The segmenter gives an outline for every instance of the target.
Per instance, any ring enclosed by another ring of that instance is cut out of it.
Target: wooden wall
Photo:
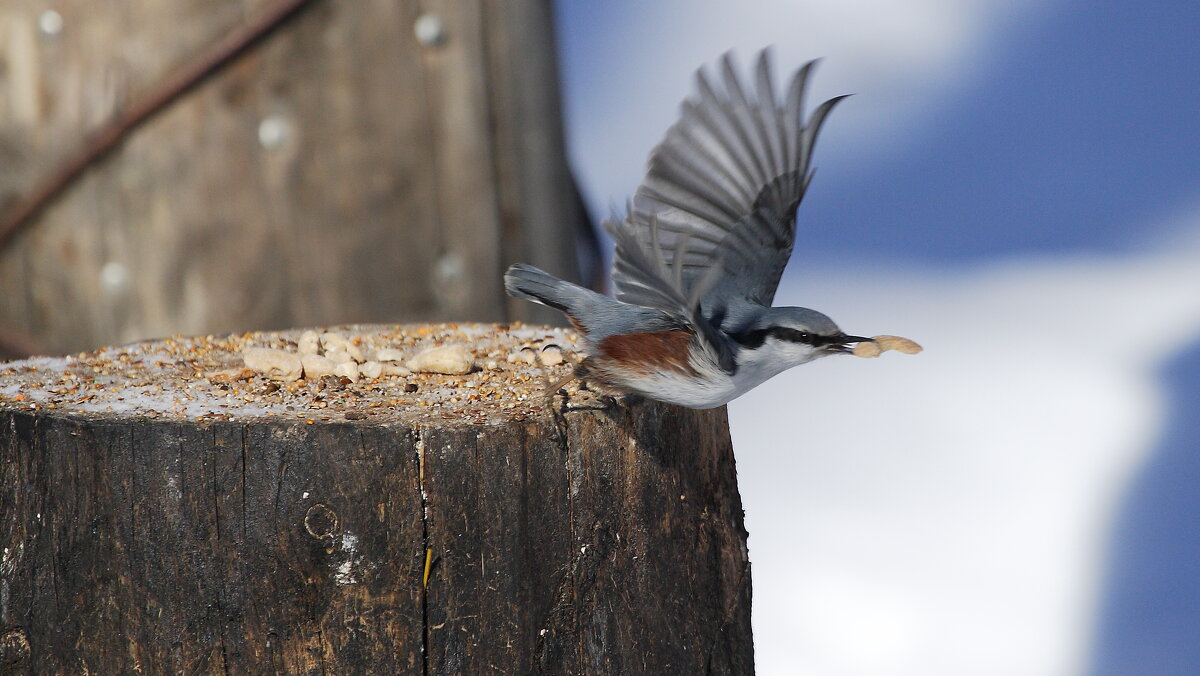
[[[177,333],[198,334],[367,321],[555,319],[504,296],[500,278],[506,265],[522,259],[568,277],[578,276],[575,237],[587,219],[575,196],[564,158],[550,3],[536,0],[315,0],[251,49],[132,132],[124,142],[81,175],[0,252],[0,327],[28,335],[44,353],[71,351]],[[0,7],[0,213],[14,208],[38,183],[136,100],[205,48],[269,8],[271,0],[60,0],[6,0]]]

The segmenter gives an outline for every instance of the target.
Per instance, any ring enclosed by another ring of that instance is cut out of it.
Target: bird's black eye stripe
[[[810,345],[816,344],[816,337],[806,331],[799,330],[783,327],[776,327],[770,330],[772,335],[777,338],[783,340]]]
[[[749,349],[756,349],[761,347],[765,342],[767,336],[771,331],[767,329],[761,329],[759,330],[748,331],[740,333],[731,334],[732,338],[741,345]]]
[[[753,349],[761,347],[769,336],[780,340],[816,346],[837,342],[834,338],[815,335],[809,332],[785,327],[772,327],[767,329],[760,329],[736,334],[732,336],[738,343],[748,348]]]

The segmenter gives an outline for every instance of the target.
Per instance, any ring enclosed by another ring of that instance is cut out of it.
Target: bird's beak
[[[851,343],[867,342],[871,341],[871,338],[858,336],[842,335],[830,343],[826,349],[832,353],[848,353],[852,350],[847,345]]]

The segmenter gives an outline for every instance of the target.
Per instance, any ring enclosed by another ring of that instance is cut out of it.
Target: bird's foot
[[[563,402],[561,408],[564,411],[587,410],[604,410],[612,408],[616,405],[614,398],[610,396],[596,393],[589,390],[582,389],[572,395],[563,395]]]
[[[621,389],[608,386],[593,378],[589,362],[586,360],[576,366],[571,374],[549,386],[546,391],[546,396],[554,400],[558,409],[563,412],[573,410],[604,410],[618,407],[629,408],[642,399],[640,395]]]
[[[614,408],[628,408],[640,401],[642,397],[635,393],[620,391],[598,385],[590,381],[570,378],[557,384],[547,393],[558,402],[560,411],[581,410],[604,410]]]

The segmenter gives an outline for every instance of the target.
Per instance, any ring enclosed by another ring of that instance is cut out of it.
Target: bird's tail
[[[594,302],[598,294],[590,290],[572,283],[561,280],[538,268],[527,264],[517,264],[510,267],[504,277],[506,290],[510,295],[557,309],[573,319],[587,312],[587,307]]]

